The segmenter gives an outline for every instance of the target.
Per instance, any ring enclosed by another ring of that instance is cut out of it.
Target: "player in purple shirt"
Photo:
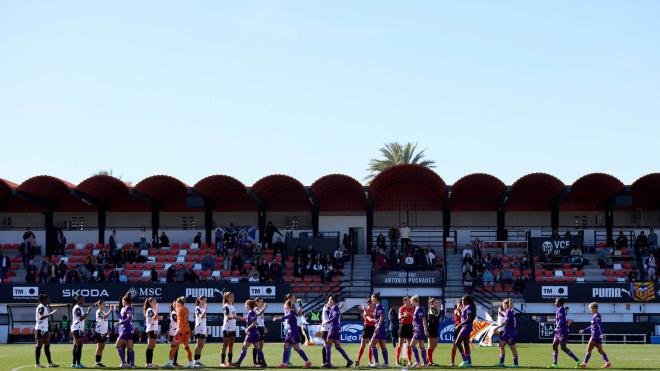
[[[251,344],[256,349],[258,361],[258,363],[253,366],[260,369],[265,362],[265,358],[262,349],[261,349],[259,332],[257,326],[257,314],[255,310],[257,301],[250,299],[245,302],[245,308],[248,312],[246,319],[245,317],[246,325],[246,334],[243,346],[242,351],[237,362],[231,365],[235,367],[240,367],[242,362],[245,357]]]
[[[327,368],[331,368],[331,346],[334,344],[336,350],[343,356],[346,361],[346,367],[350,367],[353,365],[353,361],[348,356],[341,346],[340,341],[341,332],[340,311],[337,301],[336,295],[329,295],[326,307],[328,310],[327,317],[321,326],[327,326],[329,329],[325,342],[325,358],[322,367]]]
[[[595,346],[605,362],[602,368],[611,368],[612,365],[603,349],[602,340],[604,340],[605,336],[602,326],[602,321],[600,313],[598,313],[598,303],[593,302],[589,305],[592,315],[591,325],[579,331],[581,334],[590,329],[591,336],[588,343],[584,361],[580,364],[579,368],[586,368],[592,351]]]
[[[513,355],[513,364],[511,367],[518,368],[518,354],[516,346],[516,321],[512,298],[508,298],[503,301],[502,308],[504,311],[504,318],[498,329],[501,329],[500,334],[500,343],[499,341],[500,355],[499,363],[495,367],[505,367],[504,363],[505,357],[505,348],[508,344]]]
[[[133,333],[133,328],[132,324],[134,312],[132,305],[132,298],[130,292],[127,292],[120,300],[121,306],[121,310],[117,312],[119,319],[118,324],[118,337],[116,342],[116,346],[121,362],[121,367],[123,368],[134,367]],[[128,358],[126,357],[125,350],[126,350]]]
[[[294,307],[294,303],[290,300],[287,300],[284,305],[284,309],[285,315],[273,317],[273,321],[278,321],[280,320],[287,321],[288,326],[288,330],[285,338],[284,345],[283,360],[279,367],[280,368],[287,368],[287,361],[291,352],[291,347],[293,347],[303,360],[305,368],[310,368],[312,364],[307,357],[304,351],[300,347],[300,334],[297,322],[297,314]]]
[[[565,303],[563,298],[557,298],[555,301],[556,310],[555,319],[556,326],[555,327],[555,333],[553,343],[553,362],[548,368],[557,368],[558,354],[558,350],[561,346],[561,350],[576,362],[576,368],[581,363],[577,357],[566,345],[568,340],[569,329],[566,311],[568,310],[564,306]]]
[[[476,305],[473,299],[469,295],[465,295],[461,299],[462,308],[461,313],[461,322],[456,326],[458,329],[458,334],[455,340],[455,344],[458,350],[460,351],[463,361],[459,366],[467,368],[471,367],[471,356],[469,342],[470,344],[470,337],[473,327],[473,323],[476,317]]]
[[[416,368],[424,367],[427,363],[427,355],[425,347],[425,342],[428,337],[428,324],[425,311],[420,305],[420,300],[417,294],[410,299],[413,307],[415,308],[413,314],[413,335],[411,343],[412,350],[416,361],[411,367]],[[419,358],[418,345],[422,355],[422,363],[419,362]]]
[[[380,301],[380,292],[376,292],[372,294],[371,299],[375,306],[374,311],[375,330],[370,343],[370,346],[375,363],[368,365],[373,368],[379,367],[379,360],[376,346],[379,345],[384,361],[383,368],[388,368],[389,366],[386,336],[386,332],[387,328],[385,318],[386,315],[383,307]]]

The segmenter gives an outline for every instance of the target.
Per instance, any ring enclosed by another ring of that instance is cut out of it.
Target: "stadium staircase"
[[[345,267],[345,271],[350,271],[352,284],[348,288],[345,296],[355,298],[365,298],[371,294],[372,286],[371,278],[372,270],[372,266],[371,257],[368,255],[355,255],[352,262],[346,263],[352,265],[349,267]]]
[[[445,287],[445,291],[444,295],[446,299],[456,299],[462,297],[464,294],[464,289],[462,273],[462,256],[460,250],[456,251],[453,249],[446,249],[446,259],[447,281]]]

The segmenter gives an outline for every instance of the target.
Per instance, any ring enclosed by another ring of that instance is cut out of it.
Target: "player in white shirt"
[[[110,309],[106,312],[104,312],[105,306],[105,300],[100,300],[95,304],[98,308],[96,312],[95,319],[96,320],[94,334],[94,338],[97,344],[95,358],[96,364],[94,365],[98,368],[103,368],[107,367],[102,363],[102,355],[108,335],[109,326],[108,325],[108,319],[112,311],[114,311],[114,306],[110,306]]]
[[[176,308],[176,301],[170,305],[170,325],[168,334],[170,343],[174,343],[174,338],[178,332],[178,326]],[[178,357],[178,347],[174,357],[173,362],[173,366],[178,368],[179,366],[178,361],[177,363]]]
[[[255,300],[257,305],[255,311],[257,315],[257,327],[259,334],[259,349],[263,349],[265,336],[269,332],[265,326],[264,315],[267,305],[262,298],[256,298]],[[258,357],[257,353],[256,348],[253,348],[253,361],[256,366],[258,363]],[[261,365],[262,369],[267,367],[265,362]]]
[[[224,293],[223,298],[223,343],[221,357],[221,365],[228,366],[232,365],[233,349],[236,335],[237,325],[237,320],[244,320],[243,317],[237,315],[234,303],[235,298],[233,293],[228,291]]]
[[[40,364],[41,349],[43,347],[48,363],[48,367],[60,367],[51,361],[49,329],[49,318],[58,310],[50,310],[50,297],[46,294],[41,294],[38,299],[40,304],[36,307],[35,314],[35,338],[37,342],[35,353],[35,368],[43,368],[46,367]]]
[[[73,358],[71,368],[86,368],[81,362],[85,321],[89,314],[93,308],[91,305],[85,312],[82,307],[85,301],[84,297],[81,295],[76,295],[74,299],[74,306],[72,310],[72,315],[71,332],[73,339],[73,350],[72,354]]]
[[[194,354],[195,366],[197,368],[203,368],[206,366],[201,363],[201,356],[207,336],[206,316],[207,312],[207,296],[201,296],[196,299],[196,305],[194,311],[195,329],[194,327],[193,333],[196,339],[196,345]]]
[[[153,359],[154,349],[157,342],[158,332],[158,304],[155,298],[150,297],[145,300],[143,307],[143,311],[145,319],[147,338],[146,361],[146,368],[152,369],[153,368],[159,368],[153,364]]]

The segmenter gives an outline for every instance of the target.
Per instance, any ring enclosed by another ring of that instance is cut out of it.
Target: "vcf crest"
[[[656,295],[655,293],[654,282],[633,282],[633,300],[640,302],[647,302],[655,299]]]

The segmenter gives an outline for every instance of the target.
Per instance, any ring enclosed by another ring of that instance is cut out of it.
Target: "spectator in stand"
[[[220,226],[216,226],[214,233],[214,242],[216,246],[217,247],[221,245],[222,244],[223,236],[223,232]]]
[[[97,264],[99,266],[104,269],[107,265],[108,261],[106,260],[108,259],[107,254],[104,248],[103,248],[101,249],[100,249],[98,254],[96,258]]]
[[[564,239],[572,239],[572,234],[570,230],[567,230],[564,235]]]
[[[485,286],[493,286],[494,281],[495,279],[493,274],[491,270],[486,269],[483,273],[482,279]]]
[[[323,271],[321,277],[322,283],[328,283],[332,281],[333,271],[330,267],[326,265],[323,269]]]
[[[190,283],[198,283],[199,279],[198,275],[197,274],[193,269],[192,267],[191,267],[187,269],[185,276],[185,282]]]
[[[557,239],[561,237],[560,236],[559,233],[557,229],[553,229],[551,234],[551,238],[553,239]]]
[[[58,255],[63,256],[65,252],[65,248],[67,243],[67,240],[63,232],[62,228],[58,228],[57,231],[55,250],[55,255]]]
[[[647,238],[648,247],[650,252],[653,253],[654,251],[658,246],[658,238],[653,228],[651,228],[649,234]]]
[[[176,271],[174,267],[174,265],[171,265],[167,268],[166,273],[166,282],[169,283],[174,283],[175,281],[176,275]]]
[[[55,283],[59,282],[60,283],[65,283],[66,281],[67,267],[65,261],[60,259],[59,266],[52,262],[49,263],[47,274],[51,282]]]
[[[518,277],[514,282],[513,286],[514,294],[518,296],[522,296],[524,292],[524,289],[525,283],[521,277]]]
[[[656,259],[654,255],[655,254],[650,254],[647,261],[647,280],[650,281],[655,281],[656,277]]]
[[[348,234],[344,234],[343,238],[342,243],[343,248],[349,251],[353,250],[352,249],[352,241],[349,235]]]
[[[636,282],[638,277],[636,269],[631,269],[628,274],[628,281],[631,282]]]
[[[261,277],[265,280],[269,279],[269,267],[268,265],[263,258],[257,262],[256,266],[260,276]]]
[[[261,276],[259,271],[256,266],[257,265],[252,265],[249,271],[248,272],[248,280],[252,282],[257,282],[261,281]]]
[[[28,227],[23,235],[23,243],[21,246],[21,254],[23,261],[24,268],[26,267],[30,260],[34,258],[35,252],[36,239],[35,235],[29,227]]]
[[[277,228],[270,220],[265,227],[264,235],[266,247],[268,249],[272,248],[273,238],[276,232],[279,236],[283,236],[282,234]]]
[[[405,258],[404,261],[405,269],[408,270],[414,270],[415,266],[415,260],[412,254],[408,253]]]
[[[384,270],[387,266],[387,263],[385,257],[382,253],[377,253],[375,258],[374,265],[375,270],[378,271]]]
[[[150,272],[150,276],[151,282],[159,282],[158,272],[157,271],[153,265]]]
[[[211,252],[207,250],[207,254],[202,258],[202,263],[201,261],[202,269],[205,271],[209,270],[213,270],[215,266],[215,258],[209,253]]]
[[[0,253],[0,282],[4,282],[8,277],[8,273],[10,268],[11,268],[11,261],[9,257],[4,255],[4,254],[1,250]]]
[[[119,273],[118,281],[121,283],[127,283],[128,281],[128,277],[126,275],[125,270],[122,269]]]
[[[643,259],[647,254],[647,242],[648,244],[647,238],[643,231],[641,231],[639,236],[636,239],[634,245],[634,249],[636,260],[637,269],[639,269],[642,273],[642,279],[644,279],[644,273],[645,273],[643,265]]]
[[[620,231],[618,236],[615,242],[615,245],[616,249],[620,249],[628,247],[628,238],[625,236],[623,231]]]
[[[397,248],[400,237],[401,237],[399,229],[394,225],[392,225],[388,232],[388,237],[390,241],[390,249],[394,250],[395,249]]]
[[[316,260],[312,267],[313,275],[317,277],[320,277],[323,271],[324,263],[323,265],[319,256]]]
[[[170,242],[169,238],[166,234],[165,231],[162,231],[160,236],[159,239],[159,246],[162,247],[170,247]]]
[[[282,269],[280,263],[279,263],[275,261],[271,263],[270,268],[270,277],[273,282],[279,282],[281,278],[282,274]]]
[[[473,272],[473,269],[471,261],[466,261],[468,262],[464,262],[463,267],[463,277],[464,281],[471,277]]]
[[[432,270],[435,268],[435,264],[436,256],[432,248],[431,249],[430,247],[426,249],[426,263],[427,269]]]
[[[501,273],[500,279],[503,285],[504,284],[512,284],[513,282],[513,274],[510,268],[506,267],[505,267],[501,270],[500,275]]]
[[[399,231],[400,232],[400,236],[401,244],[405,245],[412,242],[411,239],[411,230],[407,225],[406,223],[402,223],[402,225]]]
[[[40,264],[38,282],[39,284],[48,282],[48,273],[49,261],[46,256],[42,256],[42,260]]]
[[[113,230],[110,236],[109,241],[110,252],[110,256],[113,257],[116,255],[117,248],[117,244],[116,235],[117,234],[116,230]]]
[[[139,235],[139,245],[141,250],[146,249],[147,247],[147,241],[146,228],[147,227],[143,226],[140,228]]]
[[[234,254],[231,259],[231,270],[234,271],[242,271],[243,267],[243,259],[241,255],[239,250],[236,250]]]
[[[580,248],[576,245],[574,245],[572,249],[570,251],[570,257],[571,263],[578,264],[582,264],[583,256],[583,254]]]
[[[177,265],[176,270],[176,282],[181,283],[185,282],[186,280],[186,271],[182,265]]]
[[[273,254],[282,254],[284,250],[285,245],[281,237],[278,237],[276,241],[273,245]]]
[[[475,258],[475,260],[481,260],[483,255],[483,244],[480,239],[477,236],[472,242],[472,251]]]
[[[194,238],[193,241],[194,244],[197,244],[198,247],[200,247],[202,243],[202,236],[201,232],[197,232],[197,233]]]
[[[386,241],[385,236],[381,233],[377,236],[376,243],[376,247],[382,249],[386,249]]]
[[[26,276],[25,278],[27,282],[31,283],[35,283],[36,279],[36,276],[37,268],[33,261],[32,260],[28,263],[28,267],[26,269]]]

